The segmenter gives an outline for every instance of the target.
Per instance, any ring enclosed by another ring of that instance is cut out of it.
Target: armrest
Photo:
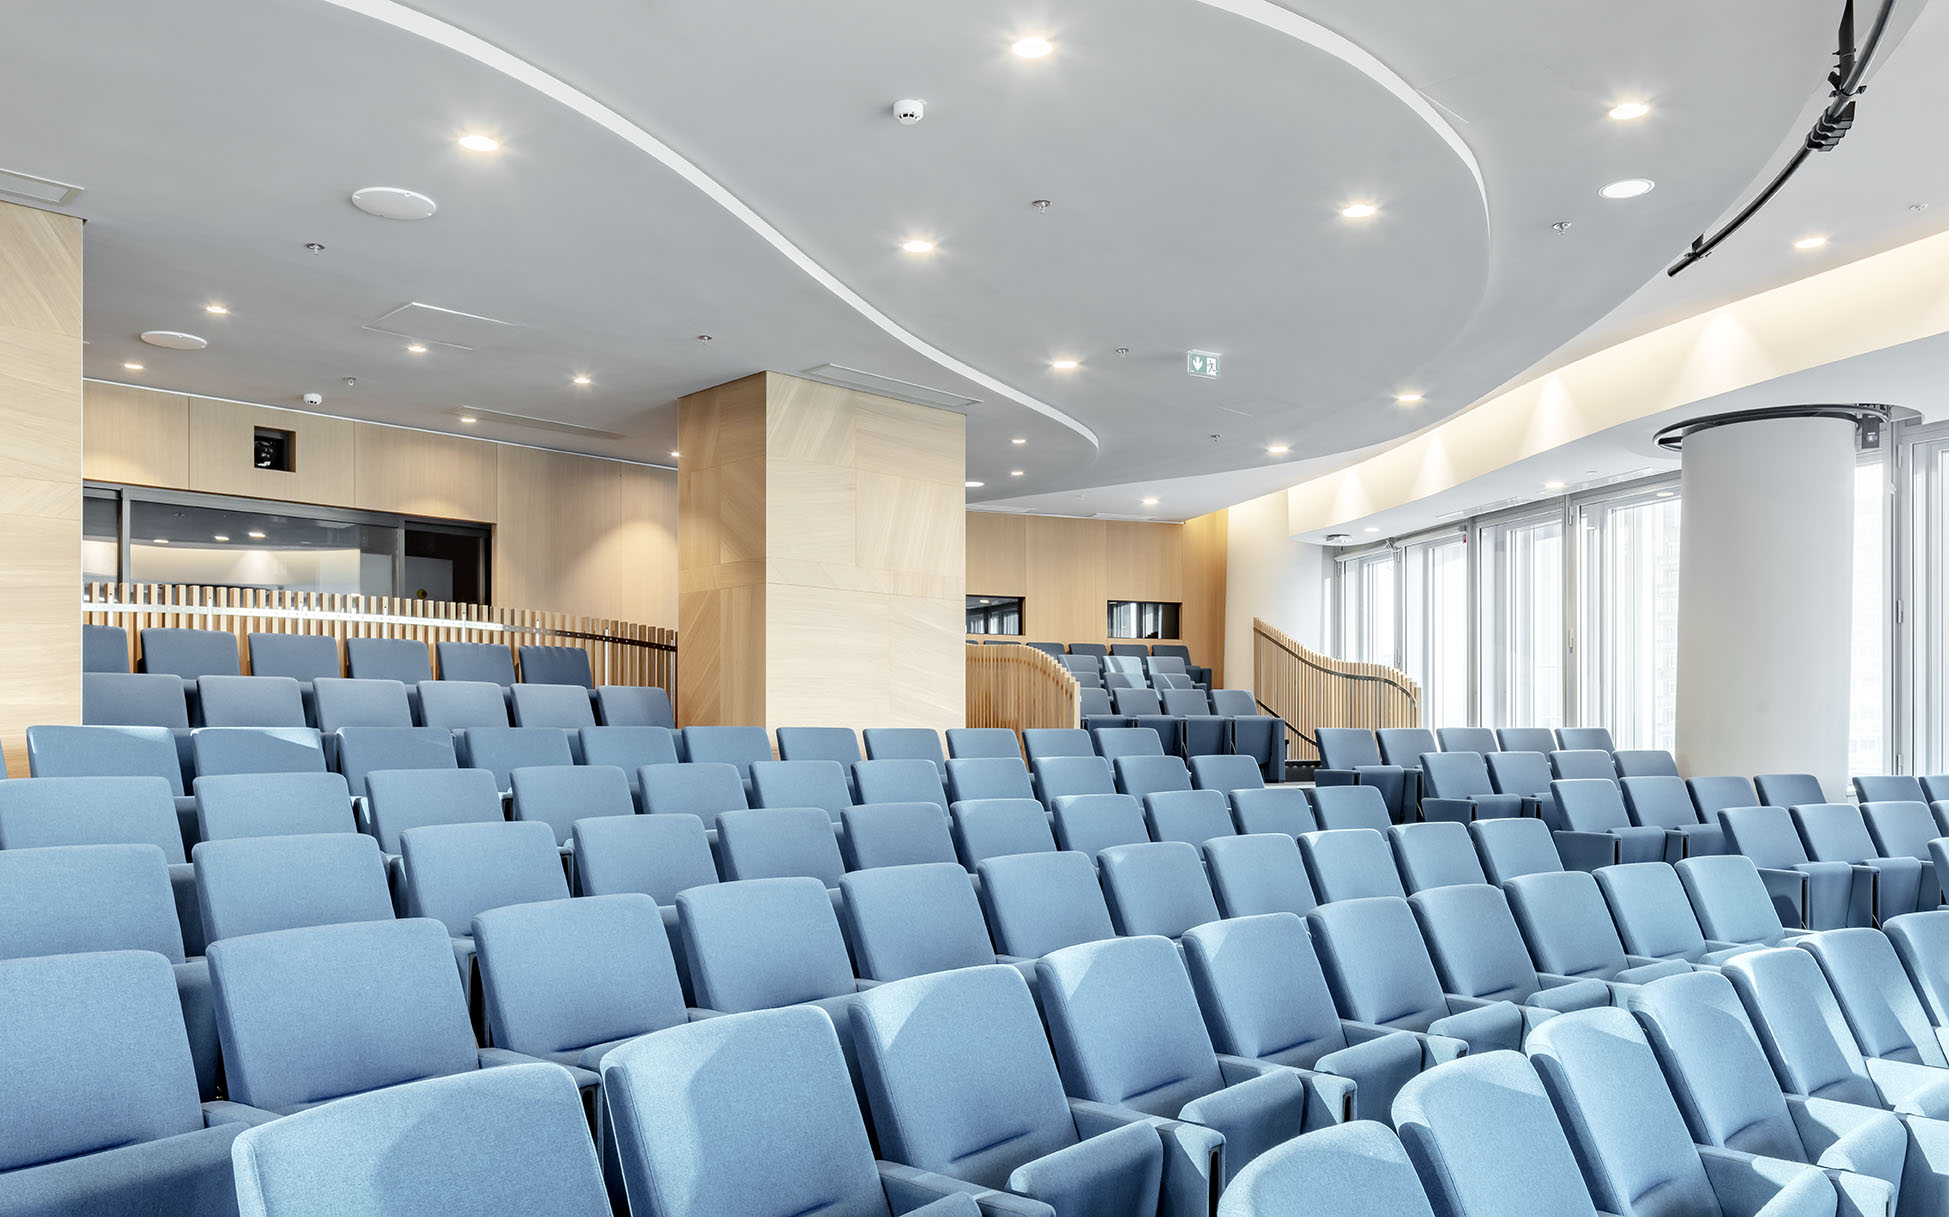
[[[503,1048],[490,1047],[478,1049],[479,1067],[486,1069],[515,1065],[539,1063],[553,1064],[569,1073],[581,1090],[588,1092],[600,1084],[600,1075],[594,1071],[576,1066],[567,1065]]]
[[[1884,1058],[1868,1057],[1865,1062],[1869,1076],[1881,1093],[1884,1100],[1898,1115],[1917,1115],[1935,1119],[1949,1118],[1949,1070]]]
[[[1454,1036],[1467,1042],[1471,1053],[1505,1048],[1519,1050],[1523,1033],[1523,1015],[1514,1003],[1498,1002],[1435,1020],[1427,1029],[1433,1034]]]
[[[1468,1055],[1468,1044],[1462,1039],[1442,1034],[1418,1032],[1380,1026],[1348,1020],[1341,1020],[1342,1030],[1351,1044],[1359,1044],[1389,1035],[1405,1035],[1414,1038],[1422,1049],[1424,1069]]]
[[[1823,1169],[1847,1171],[1893,1182],[1899,1181],[1908,1150],[1907,1135],[1900,1121],[1890,1113],[1827,1100],[1791,1095],[1784,1096],[1804,1145]]]
[[[1358,774],[1356,770],[1316,769],[1314,776],[1315,786],[1358,785]]]
[[[206,1128],[230,1124],[239,1124],[255,1126],[267,1123],[279,1118],[278,1113],[227,1100],[215,1100],[202,1103]]]
[[[1546,985],[1528,999],[1526,1006],[1554,1013],[1599,1008],[1611,1004],[1610,988],[1603,982],[1596,980],[1583,980],[1561,985]]]
[[[1878,926],[1880,922],[1880,873],[1877,868],[1850,863],[1851,881],[1848,926]]]
[[[1349,1097],[1352,1113],[1348,1118],[1384,1118],[1388,1114],[1392,1099],[1422,1067],[1423,1047],[1413,1036],[1404,1033],[1362,1041],[1323,1055],[1314,1062],[1315,1071],[1350,1079],[1357,1089]]]
[[[1070,1098],[1068,1103],[1079,1134],[1085,1138],[1131,1123],[1145,1123],[1155,1129],[1162,1142],[1164,1157],[1159,1217],[1210,1217],[1222,1180],[1224,1136],[1215,1130],[1193,1123],[1153,1116],[1124,1107]]]
[[[1424,821],[1438,821],[1468,823],[1475,819],[1475,804],[1473,800],[1424,796],[1420,804],[1421,816]]]
[[[1155,1211],[1161,1183],[1164,1150],[1157,1131],[1147,1124],[1132,1123],[1081,1140],[1019,1166],[1008,1176],[1008,1190],[1041,1202],[1064,1214],[1102,1210],[1136,1212]]]
[[[1217,1058],[1222,1076],[1228,1085],[1277,1072],[1293,1073],[1301,1079],[1305,1087],[1306,1104],[1302,1125],[1307,1130],[1352,1120],[1355,1104],[1356,1082],[1344,1076],[1247,1058],[1218,1054]]]
[[[1621,843],[1619,838],[1609,833],[1561,830],[1552,832],[1552,836],[1565,869],[1570,870],[1593,871],[1601,867],[1614,864],[1621,860]]]
[[[687,1007],[687,1022],[700,1022],[708,1019],[726,1016],[728,1012],[707,1008]]]
[[[1304,1132],[1309,1095],[1298,1071],[1282,1069],[1249,1077],[1186,1103],[1179,1112],[1181,1119],[1215,1129],[1226,1139],[1222,1178],[1228,1180],[1234,1172],[1265,1150]]]
[[[1809,876],[1803,871],[1766,868],[1758,868],[1758,872],[1785,928],[1805,928],[1807,924],[1807,899]]]
[[[1821,1171],[1814,1167],[1702,1144],[1696,1148],[1724,1217],[1798,1217],[1829,1212],[1834,1190]]]
[[[996,1201],[993,1212],[1016,1214],[1027,1217],[1054,1217],[1053,1210],[1045,1205],[929,1172],[880,1160],[876,1165],[891,1212],[897,1217],[909,1214],[922,1214],[926,1217],[977,1217],[985,1211],[985,1202]]]

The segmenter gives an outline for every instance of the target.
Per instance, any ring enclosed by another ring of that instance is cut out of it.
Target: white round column
[[[1835,799],[1847,788],[1855,424],[1842,417],[1763,417],[1692,430],[1683,439],[1680,607],[1678,633],[1677,760],[1687,775],[1812,772]]]

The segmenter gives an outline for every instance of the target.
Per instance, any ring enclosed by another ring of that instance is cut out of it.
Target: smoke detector
[[[898,122],[904,125],[914,125],[923,120],[925,109],[925,102],[921,99],[902,99],[894,103],[893,112]]]

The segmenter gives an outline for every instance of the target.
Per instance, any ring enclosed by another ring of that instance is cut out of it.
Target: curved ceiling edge
[[[1068,428],[1100,451],[1100,439],[1091,427],[1047,403],[1018,390],[934,347],[890,318],[833,275],[714,178],[626,117],[527,61],[456,26],[391,0],[324,0],[334,6],[363,15],[445,47],[530,88],[590,120],[665,165],[755,233],[832,294],[886,334],[937,365]]]
[[[1369,51],[1349,39],[1272,0],[1196,0],[1206,5],[1246,19],[1306,43],[1362,73],[1400,100],[1449,146],[1473,177],[1482,203],[1486,226],[1489,206],[1484,176],[1476,156],[1458,131],[1418,89]]]

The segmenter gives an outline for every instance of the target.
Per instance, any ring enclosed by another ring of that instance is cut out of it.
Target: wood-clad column
[[[681,403],[679,477],[679,716],[684,723],[952,727],[964,719],[965,509],[965,419],[956,414],[774,373],[763,373],[686,397]]]
[[[0,733],[10,774],[26,774],[24,728],[35,723],[79,722],[80,711],[82,223],[77,219],[0,202],[0,539],[0,697]]]

